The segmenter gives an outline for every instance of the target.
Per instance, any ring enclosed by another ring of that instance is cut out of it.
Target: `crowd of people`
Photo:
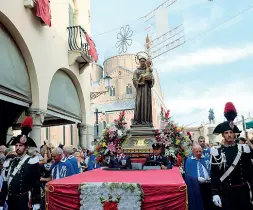
[[[47,144],[46,142],[38,149],[34,141],[28,135],[32,128],[32,117],[27,117],[21,125],[21,134],[11,139],[8,146],[14,146],[16,151],[10,151],[9,147],[2,145],[0,147],[0,210],[4,209],[5,210],[26,210],[30,209],[37,210],[41,210],[45,209],[45,186],[48,181],[74,175],[83,172],[95,169],[95,168],[100,167],[96,164],[94,152],[94,147],[91,147],[89,151],[87,148],[81,148],[77,149],[72,146],[68,146],[60,145],[54,148],[51,144]]]
[[[123,147],[119,144],[116,146],[114,156],[104,160],[102,164],[98,162],[94,153],[94,146],[88,149],[61,145],[54,147],[46,142],[38,149],[34,141],[29,137],[29,133],[32,129],[32,117],[27,117],[21,125],[21,134],[12,138],[8,145],[15,146],[15,151],[9,151],[9,148],[3,145],[0,146],[0,210],[15,210],[19,209],[26,210],[38,210],[45,209],[45,185],[49,181],[66,177],[92,170],[101,167],[114,168],[126,170],[132,169],[131,158],[123,153]],[[218,209],[227,210],[249,210],[253,209],[252,191],[253,179],[253,146],[252,142],[238,135],[241,132],[233,122],[237,112],[233,106],[229,109],[225,108],[225,115],[228,120],[220,124],[214,129],[214,133],[222,135],[223,139],[221,143],[217,143],[213,145],[207,144],[204,137],[200,136],[197,142],[193,142],[192,147],[192,152],[185,161],[184,170],[184,177],[187,187],[188,192],[189,210],[214,210]],[[171,159],[162,155],[162,145],[158,143],[153,143],[153,153],[146,160],[144,166],[158,166],[164,170],[170,169],[175,165]]]

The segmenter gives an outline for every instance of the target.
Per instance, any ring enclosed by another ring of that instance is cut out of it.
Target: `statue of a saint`
[[[211,123],[215,123],[215,118],[213,109],[210,108],[209,111],[209,116],[208,117],[210,125]]]
[[[133,125],[141,125],[151,127],[153,127],[152,116],[152,103],[151,88],[152,88],[154,84],[154,80],[152,72],[151,63],[152,62],[143,56],[138,58],[140,66],[134,71],[133,78],[133,84],[136,89],[136,99],[134,115],[134,120]]]

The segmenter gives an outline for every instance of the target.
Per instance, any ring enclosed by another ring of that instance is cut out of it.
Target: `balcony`
[[[88,42],[87,41],[86,37],[86,33],[84,29],[80,26],[69,26],[71,27],[67,27],[69,35],[68,37],[69,53],[69,65],[73,65],[75,62],[79,63],[79,69],[81,69],[85,67],[90,64],[93,60],[91,56],[89,54],[89,49],[90,47]]]

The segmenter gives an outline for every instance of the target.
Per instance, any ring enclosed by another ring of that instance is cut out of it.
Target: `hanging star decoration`
[[[133,34],[133,31],[131,30],[129,25],[128,25],[121,27],[120,31],[117,35],[117,41],[115,45],[115,46],[118,50],[119,55],[120,54],[128,52],[127,51],[127,47],[132,45],[132,40],[131,38]]]

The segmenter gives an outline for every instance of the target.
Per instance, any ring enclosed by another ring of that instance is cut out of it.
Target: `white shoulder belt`
[[[21,168],[25,162],[29,157],[27,154],[18,164],[14,169],[11,175],[10,173],[11,169],[11,165],[7,176],[7,180],[8,186],[9,186],[12,180],[15,176],[17,173]]]
[[[234,160],[232,164],[231,165],[227,170],[222,176],[221,178],[220,176],[220,181],[223,182],[232,172],[235,168],[239,161],[243,152],[242,150],[242,146],[241,145],[239,146],[238,144],[238,151],[237,155]]]

